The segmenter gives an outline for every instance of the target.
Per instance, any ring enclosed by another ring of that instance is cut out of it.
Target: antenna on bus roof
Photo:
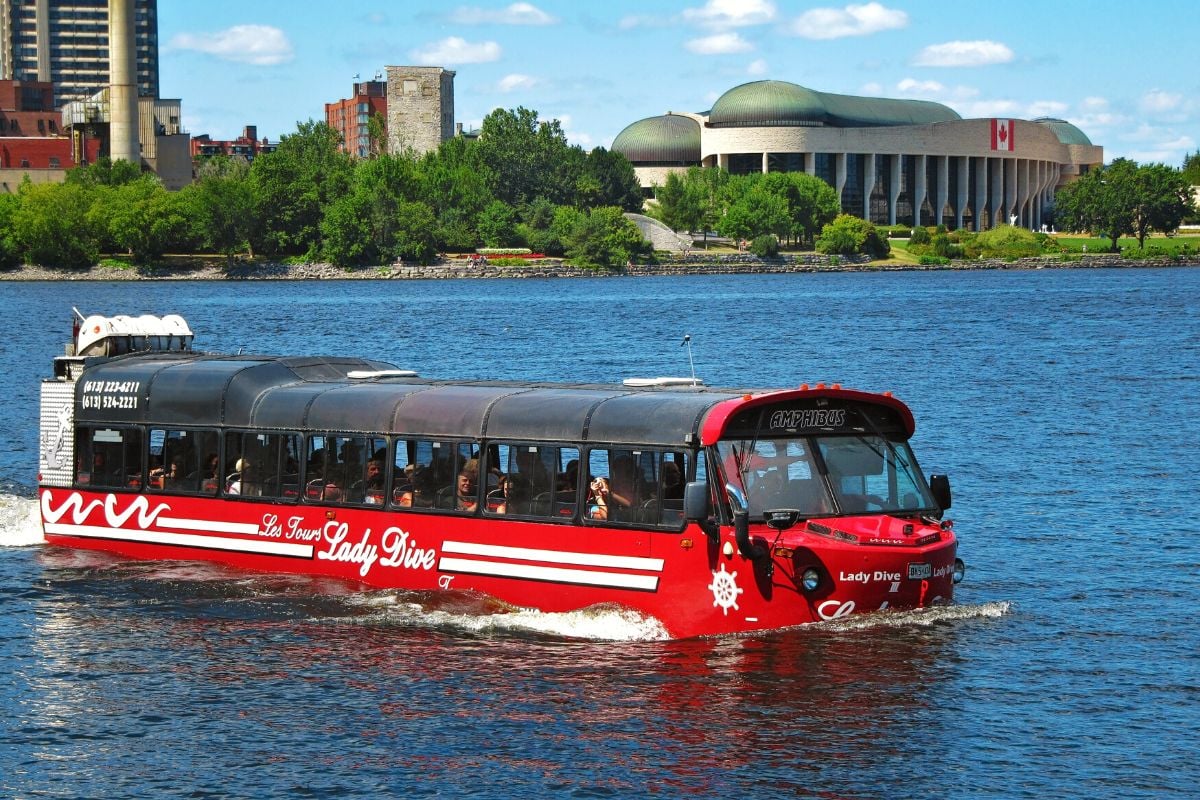
[[[72,310],[79,318],[81,322],[85,320],[85,316],[74,306],[72,306]]]
[[[690,342],[691,340],[690,334],[685,333],[680,346],[687,346],[689,361],[689,365],[691,372],[692,384],[694,388],[698,383],[695,372],[691,346]]]

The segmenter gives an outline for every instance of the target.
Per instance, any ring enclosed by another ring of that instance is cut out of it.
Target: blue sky
[[[531,2],[351,0],[336,2],[282,0],[159,2],[160,94],[183,100],[184,123],[190,133],[233,139],[247,123],[272,140],[295,130],[298,121],[323,119],[323,104],[349,96],[356,73],[365,81],[388,65],[435,65],[455,69],[456,120],[475,128],[492,109],[522,106],[562,122],[570,140],[586,148],[608,145],[627,123],[669,111],[705,111],[725,90],[752,80],[787,80],[822,92],[938,100],[966,117],[1064,117],[1105,148],[1105,161],[1120,157],[1179,166],[1186,154],[1200,149],[1200,16],[1191,2],[1156,0],[1152,3],[1023,0],[939,2],[896,0],[845,4],[778,0],[641,0],[535,0]]]

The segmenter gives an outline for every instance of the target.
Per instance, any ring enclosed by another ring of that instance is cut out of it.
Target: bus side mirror
[[[930,476],[930,488],[935,500],[943,511],[951,507],[951,492],[949,479],[947,475],[941,474],[935,474]]]
[[[686,484],[684,492],[684,517],[689,520],[704,520],[710,516],[711,510],[709,485],[704,481],[694,481]]]

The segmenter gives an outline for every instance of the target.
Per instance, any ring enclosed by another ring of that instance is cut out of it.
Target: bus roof
[[[897,413],[885,415],[887,427],[913,433],[912,416],[902,402],[887,396],[838,389],[742,390],[695,387],[636,387],[608,384],[572,384],[491,381],[441,381],[407,375],[387,363],[355,358],[301,357],[158,353],[88,360],[76,390],[76,420],[81,423],[131,423],[170,426],[224,426],[249,429],[379,433],[402,433],[410,436],[480,438],[540,441],[600,441],[637,445],[688,446],[715,442],[730,424],[736,427],[740,412],[770,403],[801,403],[829,399],[887,407]]]

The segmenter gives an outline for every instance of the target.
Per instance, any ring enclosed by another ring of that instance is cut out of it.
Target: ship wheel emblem
[[[713,606],[720,606],[727,617],[729,608],[738,609],[737,598],[744,590],[736,585],[736,572],[726,572],[724,563],[720,563],[720,572],[713,570],[713,581],[708,587],[714,597]]]

